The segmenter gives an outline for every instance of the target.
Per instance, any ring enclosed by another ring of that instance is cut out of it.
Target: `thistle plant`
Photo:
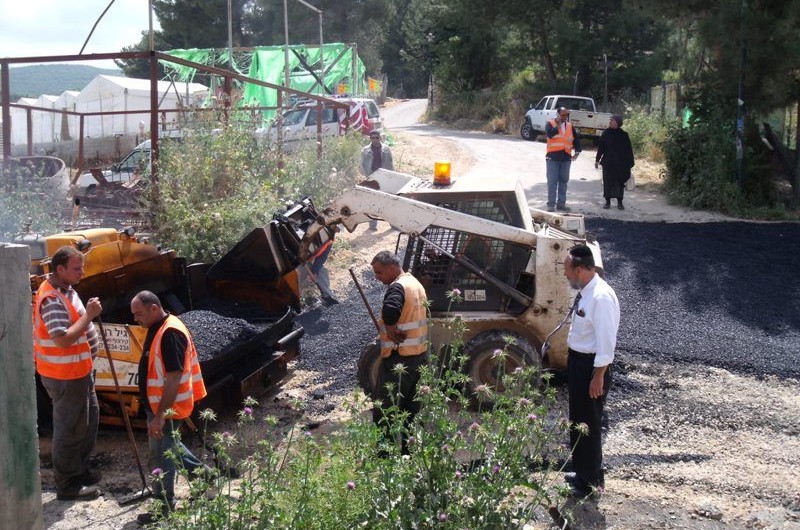
[[[412,423],[397,407],[397,387],[390,386],[385,414],[394,443],[385,443],[381,429],[362,413],[372,404],[361,393],[354,393],[346,405],[351,417],[330,435],[316,435],[292,425],[284,425],[272,416],[263,417],[255,400],[247,400],[238,414],[238,430],[253,434],[213,433],[209,442],[218,459],[236,465],[239,478],[223,473],[214,476],[220,495],[213,499],[201,497],[177,510],[161,527],[179,529],[255,529],[273,528],[305,530],[372,529],[473,529],[520,528],[533,521],[550,521],[549,509],[560,504],[567,489],[558,486],[562,478],[550,462],[565,461],[570,449],[563,444],[570,423],[551,417],[556,393],[536,367],[522,367],[510,373],[501,373],[502,392],[487,385],[475,391],[491,394],[491,403],[476,412],[469,409],[470,397],[465,392],[464,322],[455,318],[448,321],[454,340],[440,352],[430,351],[428,364],[423,366],[416,396],[422,408]],[[403,455],[398,440],[405,433],[408,453]],[[502,360],[510,341],[494,354]],[[458,303],[459,293],[454,289],[450,294],[452,303]]]

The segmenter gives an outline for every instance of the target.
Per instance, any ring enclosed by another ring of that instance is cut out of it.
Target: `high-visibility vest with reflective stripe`
[[[154,336],[150,350],[149,356],[146,394],[153,414],[157,414],[163,394],[165,379],[165,366],[163,360],[161,348],[161,340],[165,331],[169,329],[177,330],[187,338],[187,345],[184,356],[183,369],[174,403],[170,408],[176,412],[171,419],[183,419],[190,416],[195,403],[207,395],[201,372],[196,350],[189,331],[177,317],[169,315]]]
[[[398,329],[406,332],[406,339],[399,344],[395,344],[387,335],[385,326],[381,319],[380,326],[380,336],[381,356],[385,358],[389,356],[395,348],[401,356],[412,356],[421,354],[427,351],[428,326],[425,302],[427,298],[424,288],[414,276],[409,273],[403,273],[395,280],[403,287],[405,301],[397,325]]]
[[[59,298],[67,309],[70,319],[70,325],[74,324],[81,316],[69,299],[47,280],[40,285],[35,298],[33,312],[34,357],[37,371],[40,375],[54,379],[63,380],[70,380],[83,378],[91,372],[93,366],[91,348],[86,331],[72,344],[64,348],[58,347],[51,338],[41,314],[41,305],[47,298]]]
[[[550,125],[559,131],[557,135],[547,138],[546,153],[563,151],[571,155],[573,148],[574,134],[572,124],[568,122],[566,124],[566,132],[562,134],[560,124],[555,123],[555,120],[549,120]]]

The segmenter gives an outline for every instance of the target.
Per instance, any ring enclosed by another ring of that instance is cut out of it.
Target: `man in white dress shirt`
[[[572,248],[564,262],[565,275],[573,288],[579,290],[574,307],[568,338],[569,355],[568,365],[569,417],[572,427],[570,433],[574,474],[568,474],[566,479],[575,495],[583,497],[599,492],[603,487],[601,422],[605,400],[611,381],[611,365],[613,361],[620,318],[619,302],[613,289],[596,273],[594,259],[590,248],[584,244]],[[588,429],[588,433],[580,433],[583,423]]]

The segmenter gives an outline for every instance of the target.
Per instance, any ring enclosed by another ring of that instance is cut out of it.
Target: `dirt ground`
[[[793,381],[735,375],[723,370],[695,367],[677,372],[675,367],[651,362],[621,367],[608,407],[610,423],[605,442],[605,457],[609,470],[603,497],[574,508],[571,520],[575,529],[767,529],[800,530],[800,469],[797,462],[800,451],[800,383]],[[135,515],[143,505],[120,507],[116,500],[141,484],[124,431],[102,430],[94,463],[104,472],[102,498],[88,503],[57,502],[52,484],[48,437],[41,438],[44,526],[53,529],[136,529]],[[324,413],[304,414],[303,407],[288,407],[288,396],[305,403],[314,400],[308,374],[290,367],[290,373],[280,386],[259,397],[263,414],[274,414],[286,422],[321,425],[321,431],[332,430],[345,414],[339,401],[329,402]],[[349,267],[364,268],[377,251],[395,247],[396,233],[383,222],[375,235],[360,227],[353,233],[341,233],[328,262],[334,290],[338,293],[350,287]],[[398,133],[392,149],[398,170],[427,175],[434,159],[446,154],[455,169],[465,169],[474,162],[469,152],[453,141]],[[659,167],[652,164],[642,177],[651,193],[659,184]],[[529,530],[555,528],[544,520],[527,525]],[[693,420],[675,423],[672,419],[675,408]],[[146,459],[144,437],[139,434],[139,453]],[[185,497],[185,485],[180,483],[177,492]]]

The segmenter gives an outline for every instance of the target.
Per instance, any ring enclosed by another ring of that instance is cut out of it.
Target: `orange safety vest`
[[[397,325],[398,329],[406,332],[406,339],[397,345],[388,337],[384,323],[380,321],[380,338],[381,356],[385,358],[391,355],[392,350],[397,349],[400,356],[410,356],[419,355],[426,352],[428,348],[427,340],[428,330],[427,313],[425,305],[427,298],[424,288],[414,276],[404,271],[395,281],[403,287],[405,300]]]
[[[202,377],[196,350],[189,331],[177,317],[170,314],[155,335],[152,342],[149,355],[146,393],[153,414],[157,413],[163,394],[165,381],[164,364],[161,349],[161,339],[166,330],[173,329],[182,333],[187,339],[187,347],[185,353],[182,372],[175,401],[171,408],[175,413],[170,419],[183,419],[190,416],[195,403],[207,395],[207,393]]]
[[[319,247],[319,248],[310,259],[311,262],[320,256],[331,246],[332,246],[333,241],[332,239],[328,239],[324,244]]]
[[[552,127],[556,128],[559,132],[557,135],[547,138],[546,153],[563,151],[571,155],[573,148],[574,134],[572,124],[567,121],[565,134],[561,133],[560,124],[556,124],[555,120],[550,120],[549,122]]]
[[[64,348],[58,347],[52,339],[41,316],[41,306],[46,298],[60,298],[70,314],[70,325],[75,323],[81,316],[68,298],[48,281],[42,283],[38,289],[34,303],[33,314],[33,328],[34,355],[37,372],[43,376],[60,380],[71,380],[83,378],[91,372],[93,366],[91,349],[86,331],[72,344]]]

